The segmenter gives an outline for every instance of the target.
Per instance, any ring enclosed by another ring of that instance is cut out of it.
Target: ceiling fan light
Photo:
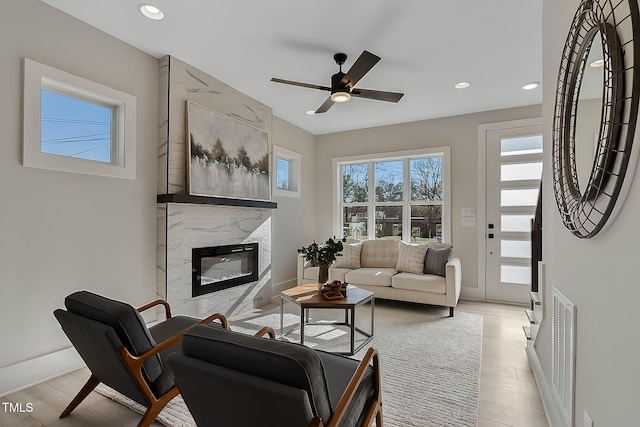
[[[331,94],[331,100],[336,103],[342,103],[346,102],[350,100],[351,96],[348,92],[342,91],[338,91],[340,92],[335,92]]]

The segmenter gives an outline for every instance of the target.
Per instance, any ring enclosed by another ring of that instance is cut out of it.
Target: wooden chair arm
[[[198,322],[198,324],[203,324],[210,323],[214,320],[220,320],[223,328],[228,330],[229,326],[228,321],[224,315],[220,313],[215,313]]]
[[[170,306],[168,302],[160,299],[159,299],[140,307],[136,310],[139,312],[142,312],[148,309],[161,304],[164,305],[166,318],[171,318],[171,311]]]
[[[180,341],[185,333],[195,325],[209,323],[216,319],[220,320],[224,329],[229,329],[227,319],[223,314],[215,313],[202,320],[195,324],[188,327],[158,344],[154,347],[146,352],[138,356],[131,355],[131,353],[124,347],[122,347],[130,359],[135,362],[135,365],[139,365],[141,366],[144,361],[175,344]]]
[[[271,327],[267,326],[263,326],[259,331],[253,335],[257,337],[261,337],[267,334],[271,340],[276,338],[276,334],[275,330]]]
[[[363,380],[370,363],[373,361],[373,371],[374,391],[372,409],[367,418],[371,418],[377,412],[377,408],[381,403],[381,388],[379,362],[379,355],[376,348],[370,346],[351,379],[345,391],[339,401],[331,417],[327,422],[326,427],[334,427],[338,426],[340,422],[351,402],[359,386]],[[362,425],[370,425],[366,423]]]

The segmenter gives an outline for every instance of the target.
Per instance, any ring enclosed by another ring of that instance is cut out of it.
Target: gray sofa
[[[342,267],[343,262],[329,268],[329,280],[339,280],[370,291],[374,292],[376,298],[429,304],[449,307],[449,315],[452,317],[460,295],[461,285],[461,268],[460,259],[456,257],[451,257],[444,267],[443,275],[402,271],[398,270],[398,259],[402,243],[397,240],[366,240],[361,242],[348,240],[347,245],[351,244],[360,245],[359,268]],[[317,282],[319,268],[312,266],[301,254],[298,258],[298,285]],[[433,249],[451,248],[451,244],[430,242],[424,244]],[[354,256],[345,249],[344,257]],[[358,263],[352,262],[352,267]]]

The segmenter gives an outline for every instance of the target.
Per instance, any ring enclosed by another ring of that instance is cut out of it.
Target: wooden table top
[[[285,290],[281,292],[281,297],[285,298],[290,301],[300,305],[302,307],[310,306],[317,307],[352,307],[357,305],[370,298],[374,295],[373,292],[349,285],[346,298],[335,300],[327,300],[322,297],[317,284],[306,284]]]

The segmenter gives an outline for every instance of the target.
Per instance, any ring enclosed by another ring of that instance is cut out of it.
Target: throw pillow
[[[412,244],[401,242],[396,266],[396,270],[400,272],[406,272],[418,274],[422,274],[424,266],[426,252],[427,254],[428,245],[422,244]]]
[[[445,267],[448,261],[451,259],[453,246],[444,248],[435,248],[429,247],[426,254],[424,265],[424,274],[433,274],[441,276],[446,276],[446,269]]]
[[[357,269],[361,268],[360,261],[361,247],[361,243],[356,243],[354,244],[347,244],[343,245],[343,250],[341,256],[336,257],[336,261],[334,262],[333,267],[342,268]]]

